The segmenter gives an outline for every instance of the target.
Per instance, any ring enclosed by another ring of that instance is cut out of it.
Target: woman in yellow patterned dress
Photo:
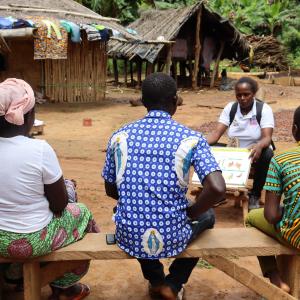
[[[295,110],[292,131],[294,137],[298,144],[296,148],[291,149],[278,154],[271,161],[264,189],[266,190],[266,199],[264,209],[253,210],[248,214],[247,221],[249,225],[256,227],[271,236],[276,238],[281,242],[289,245],[300,250],[300,106]],[[276,264],[276,260],[274,256],[268,256],[266,257],[258,257],[262,271],[264,276],[269,278],[272,283],[289,293],[290,288],[281,278]],[[284,195],[283,206],[280,205],[282,195]]]

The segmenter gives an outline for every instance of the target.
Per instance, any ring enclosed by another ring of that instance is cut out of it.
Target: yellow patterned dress
[[[279,232],[280,236],[290,244],[300,250],[300,142],[298,147],[284,152],[275,156],[271,161],[264,189],[268,191],[273,192],[279,195],[284,194],[284,212],[281,221],[276,224],[276,228]]]

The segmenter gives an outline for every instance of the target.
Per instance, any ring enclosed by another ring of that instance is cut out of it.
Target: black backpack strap
[[[234,102],[232,106],[230,112],[229,117],[230,121],[229,119],[229,126],[228,126],[229,128],[232,123],[236,114],[238,106],[238,102]]]
[[[264,102],[258,99],[256,99],[256,118],[259,125],[260,127],[260,124],[262,116],[262,111],[264,103]],[[272,139],[271,141],[271,145],[274,152],[276,149],[276,147]]]
[[[259,125],[260,127],[260,124],[262,116],[262,111],[264,103],[264,102],[258,99],[256,99],[256,118]]]

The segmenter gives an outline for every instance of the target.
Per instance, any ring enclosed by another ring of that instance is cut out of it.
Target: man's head
[[[295,111],[294,115],[293,124],[292,132],[294,137],[297,142],[300,141],[300,105]]]
[[[148,111],[153,110],[164,110],[172,115],[176,112],[177,104],[177,94],[176,96],[177,90],[176,83],[173,78],[166,74],[162,73],[154,73],[147,76],[142,85],[142,101],[144,105]]]

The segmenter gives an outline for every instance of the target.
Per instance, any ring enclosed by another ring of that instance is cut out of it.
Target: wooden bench
[[[298,276],[300,263],[300,259],[295,250],[286,247],[254,228],[219,228],[206,231],[181,254],[180,257],[201,257],[217,268],[262,296],[267,299],[297,299],[299,294],[299,280]],[[115,245],[106,245],[105,233],[98,234],[87,234],[84,239],[64,248],[56,251],[48,255],[29,260],[23,261],[24,279],[24,300],[39,300],[41,297],[41,288],[60,276],[66,272],[78,267],[82,260],[99,260],[128,259],[133,258],[126,254]],[[281,264],[285,266],[285,271],[284,278],[291,287],[291,295],[286,293],[272,284],[261,276],[258,276],[239,264],[238,258],[249,256],[267,256],[269,255],[280,255]],[[0,258],[0,263],[16,261],[16,260]],[[44,266],[40,268],[40,262],[50,262]]]

